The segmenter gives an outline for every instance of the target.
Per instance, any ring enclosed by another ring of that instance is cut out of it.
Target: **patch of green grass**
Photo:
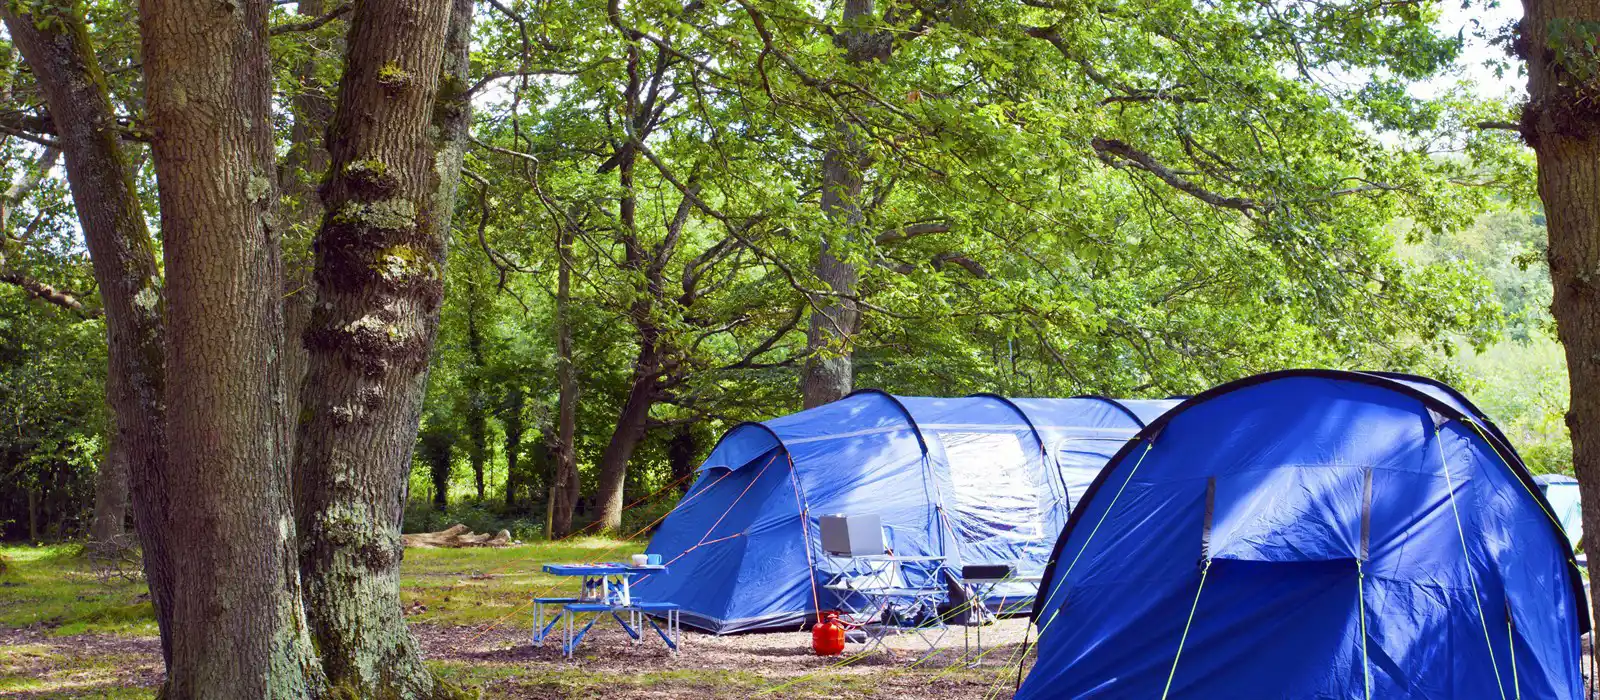
[[[644,550],[645,543],[595,537],[586,537],[552,543],[539,543],[501,548],[441,549],[407,549],[402,570],[402,601],[409,611],[419,604],[427,610],[411,613],[412,621],[460,625],[479,625],[496,621],[525,608],[534,596],[576,595],[579,580],[568,577],[557,577],[542,573],[542,565],[549,563],[617,561]]]
[[[119,672],[129,661],[116,655],[74,657],[54,652],[44,645],[23,644],[0,647],[0,696],[13,694],[30,693],[30,697],[45,698],[72,698],[91,697],[115,700],[146,700],[155,696],[151,689],[125,687]]]
[[[407,549],[402,567],[402,600],[408,609],[418,610],[409,619],[439,624],[478,625],[495,621],[523,608],[537,595],[575,594],[578,580],[544,574],[540,568],[547,563],[621,560],[644,549],[645,543],[587,536],[554,543],[537,543],[503,548]],[[44,626],[61,636],[88,632],[149,635],[157,633],[144,583],[117,579],[100,582],[76,545],[0,547],[8,566],[0,578],[0,627]]]
[[[0,547],[0,555],[8,563],[0,577],[0,627],[45,626],[62,635],[92,632],[149,635],[156,633],[153,611],[142,582],[117,579],[101,582],[75,544],[42,547],[20,546]]]

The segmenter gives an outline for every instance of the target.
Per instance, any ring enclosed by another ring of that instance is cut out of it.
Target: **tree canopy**
[[[1464,37],[1440,24],[1440,6],[1359,1],[1327,3],[848,2],[818,5],[760,0],[692,2],[481,3],[474,6],[468,77],[440,89],[470,99],[473,114],[451,231],[440,327],[410,482],[413,526],[440,517],[429,503],[465,503],[538,532],[563,449],[570,449],[581,480],[580,519],[596,517],[612,492],[644,497],[684,475],[726,425],[799,409],[798,378],[811,357],[843,358],[853,366],[854,386],[921,394],[1181,396],[1253,372],[1302,365],[1408,370],[1461,378],[1464,358],[1503,342],[1545,339],[1541,272],[1500,263],[1535,251],[1540,224],[1526,212],[1530,161],[1512,132],[1476,126],[1509,110],[1461,86],[1418,96],[1460,61]],[[71,381],[26,410],[72,419],[46,430],[82,436],[75,458],[35,437],[7,465],[45,461],[87,477],[105,446],[102,410],[68,410],[50,403],[94,394],[99,300],[54,149],[60,136],[28,65],[7,47],[3,158],[28,191],[5,210],[4,321],[27,339],[10,356],[38,382]],[[304,2],[271,9],[273,117],[289,299],[315,297],[306,280],[326,158],[314,156],[343,72],[349,7]],[[145,215],[162,245],[136,28],[108,4],[45,5],[85,17]],[[860,318],[813,341],[806,331],[821,310],[848,302]],[[560,445],[561,368],[575,375],[573,445]],[[1480,211],[1507,209],[1520,239],[1484,238]],[[824,253],[855,275],[846,287],[818,273]],[[837,217],[823,203],[831,194],[852,212]],[[840,162],[848,192],[823,171]]]

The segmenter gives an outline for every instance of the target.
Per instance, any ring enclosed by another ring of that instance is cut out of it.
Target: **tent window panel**
[[[1258,561],[1310,561],[1359,558],[1363,516],[1367,494],[1366,468],[1351,466],[1286,465],[1273,469],[1248,471],[1216,477],[1215,510],[1210,544],[1213,558]]]
[[[1040,541],[1043,535],[1038,486],[1030,475],[1027,457],[1017,436],[1010,433],[939,433],[948,460],[954,493],[951,499],[958,533],[966,542],[983,547],[1012,548],[1019,544],[1030,544]]]

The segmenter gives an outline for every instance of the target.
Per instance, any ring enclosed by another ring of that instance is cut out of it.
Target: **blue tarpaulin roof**
[[[869,389],[830,404],[759,423],[744,423],[727,432],[700,468],[699,478],[653,537],[648,551],[670,562],[669,572],[639,581],[640,596],[680,604],[685,623],[719,633],[798,624],[839,603],[823,587],[831,564],[820,548],[817,519],[823,514],[877,514],[890,531],[892,549],[906,556],[944,556],[954,572],[966,564],[1012,564],[1021,574],[1041,574],[1050,547],[1077,499],[1109,458],[1149,420],[1177,401],[1119,401],[1097,397],[1011,400],[991,395],[956,398],[900,397]],[[999,591],[1000,596],[1022,594],[1016,587]]]
[[[1249,378],[1195,396],[1150,424],[1111,461],[1075,509],[1056,546],[1033,613],[1039,629],[1038,658],[1017,698],[1445,698],[1485,700],[1517,697],[1578,698],[1581,693],[1579,636],[1587,627],[1580,582],[1570,546],[1520,459],[1493,424],[1453,389],[1418,377],[1299,369]]]

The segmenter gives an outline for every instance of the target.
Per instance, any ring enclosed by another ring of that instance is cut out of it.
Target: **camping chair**
[[[840,619],[846,626],[858,629],[866,634],[867,650],[882,648],[889,634],[915,634],[928,648],[928,656],[935,651],[947,630],[938,608],[948,599],[944,578],[944,558],[932,556],[901,556],[892,553],[893,532],[891,528],[883,527],[883,553],[829,558],[835,562],[835,573],[824,587],[837,595],[842,609]]]

